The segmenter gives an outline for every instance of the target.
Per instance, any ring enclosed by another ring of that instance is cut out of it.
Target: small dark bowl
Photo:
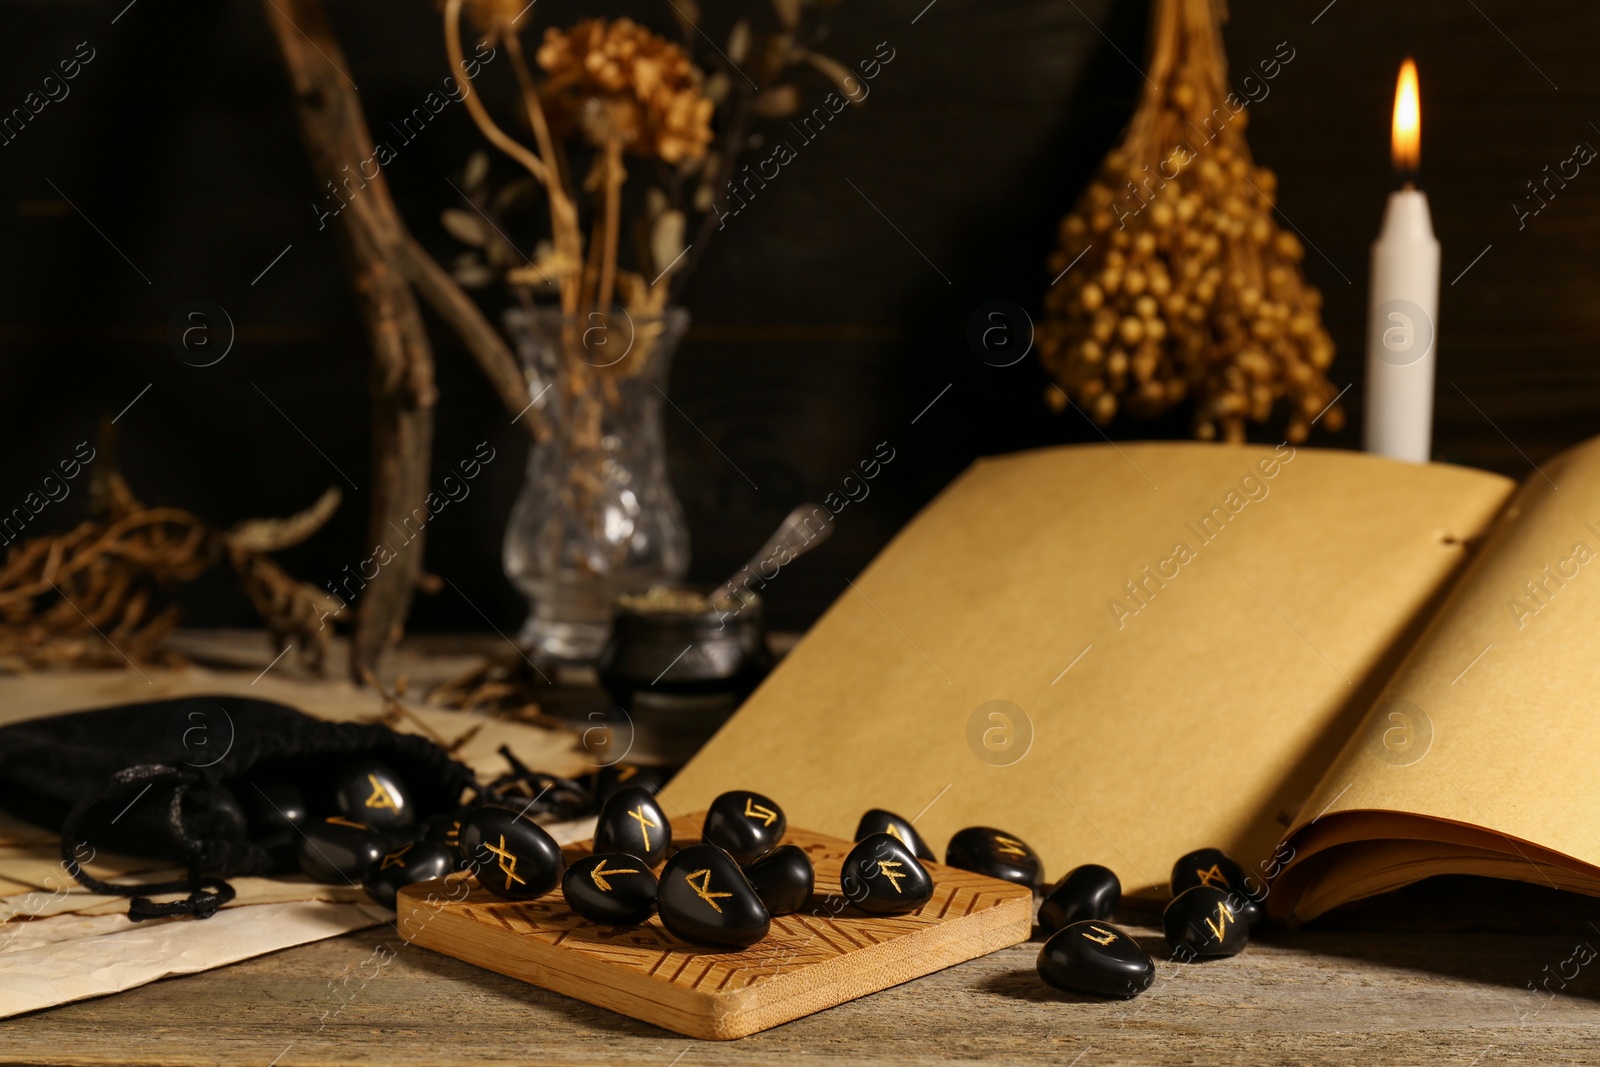
[[[721,726],[768,673],[773,661],[766,642],[762,602],[753,595],[742,607],[696,611],[645,609],[619,601],[616,606],[611,633],[596,663],[601,682],[615,700],[628,712],[634,731],[633,757],[674,764],[688,759]],[[712,591],[707,588],[681,587],[704,595]]]

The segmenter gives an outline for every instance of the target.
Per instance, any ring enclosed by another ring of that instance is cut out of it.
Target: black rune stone
[[[1043,865],[1037,854],[1022,840],[1003,831],[985,827],[970,827],[959,831],[951,838],[946,850],[946,865],[1031,887],[1042,881]]]
[[[432,817],[422,825],[422,840],[445,847],[455,854],[457,862],[461,860],[460,845],[460,833],[466,812],[440,814]]]
[[[445,846],[428,842],[416,842],[402,845],[386,853],[370,868],[364,883],[367,892],[375,901],[387,907],[394,907],[399,889],[406,885],[441,878],[455,868],[457,860],[455,851]]]
[[[1076,867],[1056,882],[1046,895],[1039,909],[1038,925],[1048,933],[1053,933],[1069,925],[1085,920],[1107,920],[1113,916],[1120,901],[1121,887],[1117,875],[1105,866],[1089,864]]]
[[[801,910],[810,899],[814,886],[814,867],[806,852],[795,844],[782,845],[773,852],[745,868],[744,873],[770,915],[776,917],[792,914]]]
[[[1205,848],[1187,854],[1175,862],[1170,878],[1171,890],[1174,897],[1196,886],[1215,886],[1229,891],[1233,896],[1233,910],[1252,927],[1264,916],[1263,902],[1266,895],[1266,885],[1259,879],[1252,879],[1238,863],[1217,848]]]
[[[1054,933],[1041,948],[1036,965],[1039,976],[1048,984],[1058,989],[1110,997],[1133,997],[1147,989],[1154,979],[1155,969],[1153,959],[1119,928],[1094,920],[1071,923]]]
[[[658,893],[658,909],[663,924],[669,932],[686,941],[745,949],[765,937],[770,927],[770,915],[732,857],[716,845],[702,843],[678,851],[663,868]]]
[[[335,796],[341,814],[352,820],[361,822],[380,832],[392,831],[411,826],[415,816],[414,805],[409,792],[397,774],[384,764],[374,761],[365,761],[350,766],[338,774],[335,781]]]
[[[249,820],[243,807],[233,792],[220,783],[207,789],[202,785],[184,792],[183,801],[185,826],[189,826],[192,819],[203,828],[197,836],[216,836],[238,840],[246,838],[249,833]],[[190,802],[195,804],[194,811],[190,811]]]
[[[862,816],[853,839],[859,841],[874,833],[889,833],[911,849],[920,860],[936,861],[936,856],[909,821],[891,812],[881,809],[870,809]]]
[[[636,925],[645,921],[655,911],[658,889],[657,880],[641,857],[617,852],[593,854],[577,861],[568,868],[562,880],[563,896],[571,909],[588,920],[610,925]]]
[[[703,827],[703,841],[716,846],[727,852],[741,868],[777,848],[786,830],[786,816],[776,803],[758,793],[737,790],[723,793],[714,800],[709,809]]]
[[[314,881],[331,884],[359,884],[369,869],[383,854],[384,840],[372,828],[356,821],[337,816],[307,824],[299,841],[298,857],[301,870]]]
[[[855,845],[842,864],[840,877],[842,894],[859,910],[872,914],[900,914],[916,910],[932,898],[934,886],[932,877],[906,845],[890,834],[881,833],[868,836]]]
[[[594,837],[595,852],[620,852],[632,854],[645,861],[646,867],[654,867],[664,859],[670,843],[671,833],[667,818],[651,793],[641,788],[625,788],[616,792],[606,802],[599,816]]]
[[[560,883],[565,861],[558,845],[542,827],[515,811],[487,805],[472,812],[464,822],[459,837],[462,856],[483,887],[504,898],[519,900],[540,897]]]
[[[299,789],[291,784],[264,785],[245,788],[241,793],[253,833],[259,838],[269,838],[282,834],[294,834],[295,828],[304,825],[308,820],[307,806]]]
[[[659,793],[670,776],[662,770],[630,764],[619,763],[603,767],[595,777],[594,789],[596,803],[602,806],[618,791],[625,788],[641,788],[653,796]]]
[[[1201,885],[1185,890],[1168,904],[1163,914],[1164,933],[1176,959],[1187,961],[1197,958],[1232,956],[1243,950],[1249,941],[1248,924],[1237,911],[1236,900],[1228,891],[1218,886]]]

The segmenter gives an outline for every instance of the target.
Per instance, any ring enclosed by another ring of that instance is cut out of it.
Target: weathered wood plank
[[[1131,1002],[1104,1002],[1050,991],[1032,973],[1037,942],[1008,949],[733,1043],[697,1041],[408,945],[390,929],[374,930],[0,1024],[0,1048],[7,1063],[241,1065],[534,1063],[787,1064],[802,1056],[815,1063],[885,1065],[970,1062],[1175,1064],[1188,1063],[1420,1064],[1573,1063],[1600,1059],[1600,985],[1588,966],[1558,997],[1533,999],[1524,985],[1558,969],[1577,941],[1600,942],[1588,922],[1594,903],[1525,887],[1452,879],[1358,907],[1312,931],[1272,933],[1234,959],[1196,965],[1161,962],[1153,989]],[[1129,930],[1155,954],[1164,951],[1156,929],[1128,923]]]

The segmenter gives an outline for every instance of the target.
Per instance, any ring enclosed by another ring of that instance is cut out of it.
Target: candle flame
[[[1408,173],[1415,172],[1420,166],[1420,111],[1417,69],[1414,60],[1408,57],[1400,67],[1395,96],[1392,131],[1392,160],[1396,169]]]

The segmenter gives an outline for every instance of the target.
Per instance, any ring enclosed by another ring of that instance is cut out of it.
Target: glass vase
[[[539,661],[593,662],[606,639],[617,596],[683,578],[689,560],[688,527],[667,475],[661,409],[670,360],[689,323],[686,310],[671,307],[656,316],[633,316],[619,309],[610,315],[566,316],[557,309],[513,309],[504,318],[523,364],[534,409],[542,414],[550,433],[530,448],[524,484],[511,513],[503,545],[503,564],[509,580],[531,603],[518,643]]]

